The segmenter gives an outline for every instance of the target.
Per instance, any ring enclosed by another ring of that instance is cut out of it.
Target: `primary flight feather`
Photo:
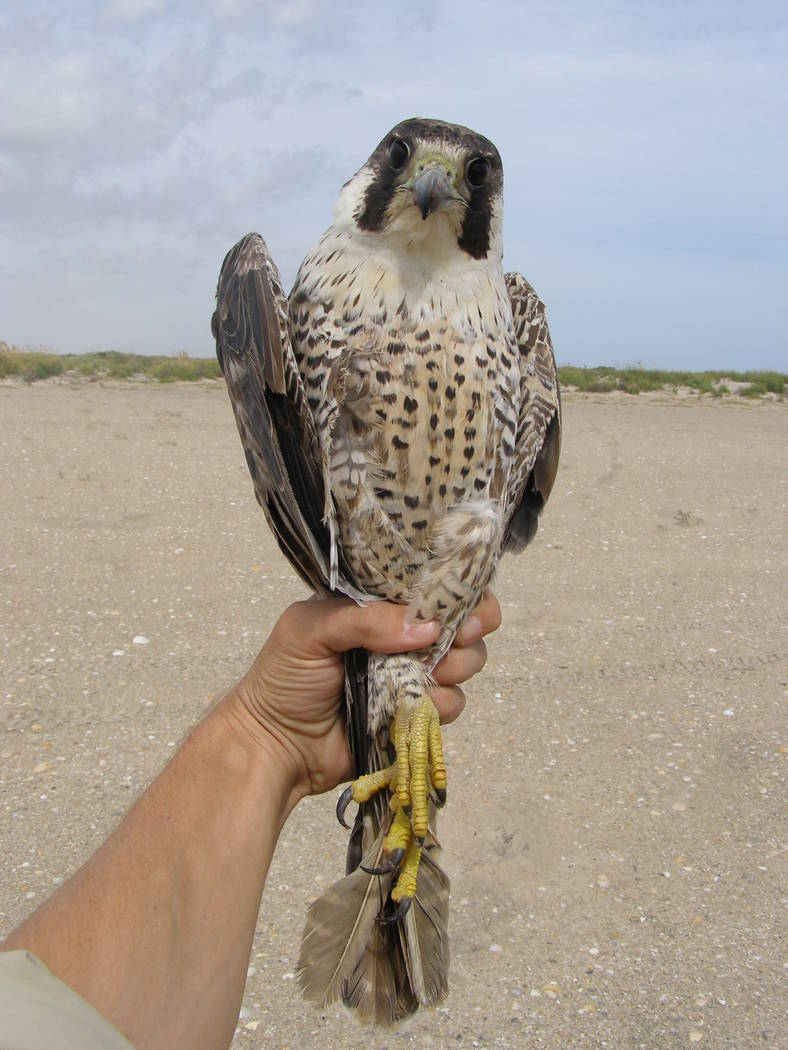
[[[562,417],[557,372],[542,302],[522,276],[502,270],[503,171],[499,152],[489,140],[469,129],[433,120],[410,119],[394,127],[340,193],[333,223],[303,262],[288,298],[262,237],[250,233],[229,252],[222,266],[212,327],[256,494],[281,549],[316,594],[339,592],[359,601],[380,598],[407,604],[411,618],[440,621],[441,637],[429,649],[390,657],[356,650],[345,657],[348,728],[358,777],[339,799],[340,820],[351,798],[360,804],[348,849],[347,874],[310,907],[298,973],[306,998],[323,1005],[341,997],[365,1021],[389,1025],[447,995],[449,881],[440,864],[434,812],[446,799],[446,779],[437,714],[429,698],[432,670],[479,599],[504,551],[519,552],[532,538],[557,472]]]

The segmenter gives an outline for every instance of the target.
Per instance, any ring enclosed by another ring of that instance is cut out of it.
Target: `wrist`
[[[279,803],[283,824],[296,804],[309,793],[309,785],[300,756],[281,730],[260,716],[245,694],[245,684],[242,680],[221,700],[211,712],[228,736],[228,746],[236,751],[239,759],[253,775],[263,775]]]

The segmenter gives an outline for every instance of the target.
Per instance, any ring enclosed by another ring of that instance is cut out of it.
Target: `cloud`
[[[698,367],[724,352],[744,358],[743,329],[724,310],[733,285],[749,297],[747,364],[785,359],[785,345],[773,321],[785,267],[788,224],[782,182],[788,153],[785,118],[787,21],[776,2],[745,10],[726,2],[639,4],[605,0],[591,8],[577,0],[497,4],[495,17],[481,17],[478,3],[424,1],[375,10],[351,0],[328,5],[312,0],[119,0],[56,5],[49,0],[8,0],[0,12],[4,46],[0,73],[0,234],[7,249],[0,257],[0,339],[72,349],[121,344],[142,351],[212,352],[206,324],[220,258],[236,238],[253,227],[265,234],[288,282],[302,257],[328,223],[335,194],[392,124],[409,115],[439,116],[475,127],[497,141],[506,167],[506,265],[521,268],[547,297],[563,360],[602,360],[614,352],[657,360],[669,351],[660,323],[667,295],[680,322],[671,338],[671,355],[683,332]],[[35,307],[42,287],[47,288],[48,311]]]
[[[146,16],[162,14],[165,8],[164,0],[115,0],[105,6],[103,14],[106,18],[112,20],[116,19],[127,23],[135,23]]]
[[[101,97],[91,87],[88,56],[74,52],[60,56],[50,55],[48,61],[30,69],[29,56],[8,53],[0,66],[0,91],[4,100],[0,113],[0,141],[5,151],[13,149],[34,149],[65,142],[84,141],[97,129]]]

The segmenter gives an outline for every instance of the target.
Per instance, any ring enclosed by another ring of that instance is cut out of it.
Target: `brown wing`
[[[288,326],[288,303],[275,265],[261,236],[251,233],[236,244],[223,261],[217,291],[217,306],[210,323],[257,498],[282,551],[302,578],[316,593],[329,593],[332,535],[324,519],[326,504],[321,453],[312,416],[290,341]],[[365,772],[368,764],[366,653],[360,649],[346,654],[346,698],[351,747],[359,773]],[[338,565],[337,589],[356,599],[366,597],[358,589],[341,552],[335,545],[334,556]]]
[[[320,594],[328,592],[331,536],[323,520],[325,501],[321,455],[312,417],[290,343],[288,328],[288,304],[276,267],[261,236],[250,233],[232,248],[223,261],[217,291],[217,306],[211,322],[219,362],[223,371],[257,498],[284,554],[308,585]]]
[[[507,501],[507,527],[503,550],[518,553],[532,540],[537,530],[538,518],[551,492],[558,467],[561,439],[561,407],[558,373],[546,318],[544,305],[528,282],[518,273],[508,273],[505,277],[511,303],[516,337],[520,351],[521,397],[516,443],[516,463],[511,475]]]

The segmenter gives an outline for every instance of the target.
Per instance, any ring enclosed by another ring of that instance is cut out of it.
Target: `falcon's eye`
[[[392,169],[398,171],[402,169],[408,160],[410,153],[407,143],[401,139],[395,139],[390,148],[389,157],[389,162]]]
[[[473,188],[479,188],[485,184],[489,174],[489,163],[484,157],[477,157],[469,163],[466,169],[465,177],[469,186]]]

